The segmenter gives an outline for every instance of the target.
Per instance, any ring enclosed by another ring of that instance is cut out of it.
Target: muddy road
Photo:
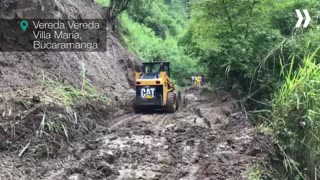
[[[199,96],[197,92],[187,92],[185,96],[186,102],[185,106],[174,114],[163,114],[159,113],[149,114],[138,114],[128,113],[112,120],[109,127],[97,127],[94,132],[68,144],[69,148],[68,152],[61,152],[56,157],[38,158],[29,155],[25,155],[19,158],[17,152],[13,153],[9,151],[0,153],[0,179],[68,179],[72,180],[89,179],[116,179],[120,180],[135,179],[179,179],[183,180],[210,179],[247,179],[246,170],[254,163],[264,158],[265,154],[261,152],[254,131],[243,114],[239,111],[237,101],[226,93],[218,93],[208,96]]]

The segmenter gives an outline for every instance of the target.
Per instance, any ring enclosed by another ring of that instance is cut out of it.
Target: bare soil
[[[0,94],[7,92],[29,88],[40,87],[44,76],[57,77],[61,80],[75,87],[80,88],[81,86],[83,70],[83,65],[85,66],[88,82],[102,92],[106,93],[108,96],[121,98],[123,93],[127,91],[133,84],[133,73],[140,63],[137,57],[128,51],[110,29],[111,24],[108,24],[107,32],[107,43],[106,52],[0,52]],[[91,0],[61,0],[63,1],[48,0],[44,1],[40,0],[29,0],[25,1],[15,0],[0,1],[0,18],[3,19],[94,19],[107,19],[108,12],[100,7]],[[2,41],[6,42],[10,46],[24,46],[13,42],[9,41],[10,37],[3,37]]]

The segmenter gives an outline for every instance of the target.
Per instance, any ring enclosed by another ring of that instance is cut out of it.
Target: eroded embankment
[[[238,111],[237,101],[225,93],[219,93],[201,98],[196,91],[186,93],[186,106],[175,114],[136,114],[128,113],[115,119],[111,118],[108,121],[111,126],[94,128],[91,133],[86,134],[68,143],[68,150],[59,152],[54,156],[38,158],[28,153],[20,158],[16,157],[19,151],[5,151],[0,153],[0,175],[1,179],[131,179],[182,179],[186,180],[201,179],[246,179],[246,169],[255,162],[264,158],[265,154],[261,150],[254,131],[243,114]]]

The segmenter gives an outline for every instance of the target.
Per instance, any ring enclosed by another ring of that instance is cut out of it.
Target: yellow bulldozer
[[[148,63],[143,63],[141,71],[135,73],[136,96],[133,104],[135,113],[149,112],[153,110],[163,110],[169,113],[174,113],[179,108],[181,99],[181,93],[178,91],[176,91],[174,84],[170,78],[170,62],[150,62]]]

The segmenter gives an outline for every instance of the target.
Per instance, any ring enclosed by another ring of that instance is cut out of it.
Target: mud
[[[20,158],[16,157],[25,144],[21,144],[19,150],[8,149],[0,152],[0,179],[119,179],[180,179],[184,180],[205,179],[246,179],[246,170],[254,163],[264,159],[265,153],[261,151],[254,131],[244,115],[239,111],[237,103],[231,96],[225,93],[202,97],[195,91],[186,93],[187,106],[173,114],[137,114],[127,113],[117,118],[106,118],[107,123],[92,128],[90,133],[84,133],[66,144],[67,150],[63,151],[57,151],[55,156],[43,156],[27,153]]]

